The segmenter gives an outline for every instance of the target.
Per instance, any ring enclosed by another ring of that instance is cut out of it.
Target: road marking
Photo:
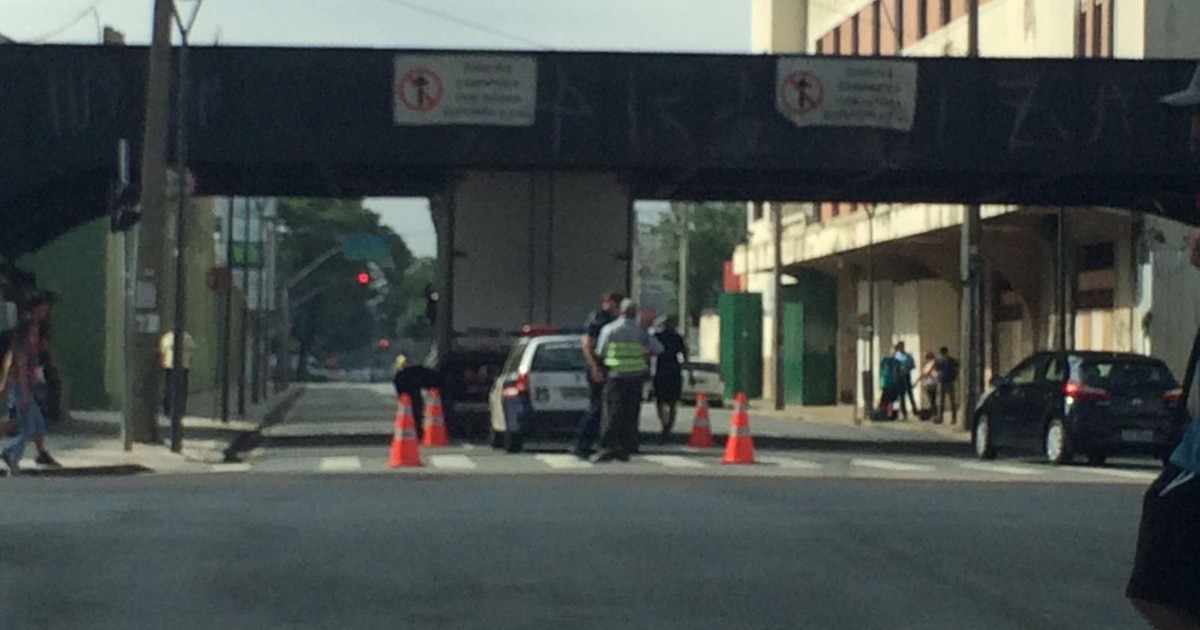
[[[1070,470],[1107,476],[1144,481],[1152,481],[1158,477],[1157,473],[1106,468],[1082,467],[1077,467]]]
[[[655,463],[668,468],[706,468],[705,464],[690,458],[677,455],[647,455],[640,458],[647,461]]]
[[[1040,474],[1044,471],[1026,467],[998,464],[993,464],[977,462],[961,462],[960,467],[967,469],[988,472],[994,472],[1018,475],[1035,475]]]
[[[590,468],[594,466],[593,462],[581,460],[571,454],[550,454],[545,453],[534,455],[536,459],[555,469],[579,469]]]
[[[784,457],[766,456],[757,455],[756,459],[761,462],[777,466],[781,468],[799,469],[814,470],[821,469],[825,466],[815,462]]]
[[[212,464],[211,467],[212,472],[245,472],[251,470],[251,464],[242,462],[243,463],[230,463]]]
[[[466,455],[433,455],[429,457],[431,466],[443,469],[466,470],[472,470],[477,468],[477,464]]]
[[[476,449],[475,445],[467,443],[465,443],[460,446],[464,450],[470,451]]]
[[[360,458],[356,456],[348,457],[323,457],[320,461],[319,470],[326,472],[339,472],[358,471],[362,469],[362,463]]]
[[[854,466],[900,472],[928,472],[936,469],[932,466],[904,463],[878,459],[852,459],[850,463]]]

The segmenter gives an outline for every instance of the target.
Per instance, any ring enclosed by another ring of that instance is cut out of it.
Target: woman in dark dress
[[[677,318],[669,316],[663,320],[659,331],[654,335],[664,348],[664,352],[657,356],[653,382],[657,412],[662,428],[661,441],[665,442],[669,437],[676,421],[678,405],[682,392],[682,367],[688,360],[688,352],[685,341],[676,330]]]

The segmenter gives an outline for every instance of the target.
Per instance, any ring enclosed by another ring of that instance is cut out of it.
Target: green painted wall
[[[108,222],[106,218],[88,223],[66,234],[37,252],[18,259],[18,265],[34,273],[39,287],[57,292],[60,299],[51,311],[52,355],[60,369],[66,390],[67,404],[74,409],[109,409],[114,403],[106,387],[106,314]]]
[[[796,284],[784,286],[781,298],[783,305],[783,333],[784,387],[785,399],[788,404],[807,405],[831,405],[836,403],[837,386],[836,382],[837,302],[837,284],[834,279],[818,272],[805,271],[798,276]]]
[[[720,363],[726,390],[726,397],[732,399],[735,393],[742,392],[752,399],[762,396],[762,295],[757,293],[722,293],[717,296],[721,328]]]

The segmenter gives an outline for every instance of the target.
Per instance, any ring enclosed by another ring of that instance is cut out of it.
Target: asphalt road
[[[1142,628],[1121,595],[1131,558],[1141,487],[1124,485],[990,484],[871,480],[593,476],[370,475],[215,475],[64,479],[13,479],[0,486],[0,613],[4,629],[45,628],[612,628],[1031,629]]]

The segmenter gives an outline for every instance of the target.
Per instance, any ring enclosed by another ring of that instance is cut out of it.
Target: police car
[[[492,447],[519,453],[528,439],[543,439],[573,435],[589,405],[588,371],[581,344],[581,332],[567,332],[555,327],[528,325],[523,328],[521,337],[512,348],[489,394],[489,405]]]

